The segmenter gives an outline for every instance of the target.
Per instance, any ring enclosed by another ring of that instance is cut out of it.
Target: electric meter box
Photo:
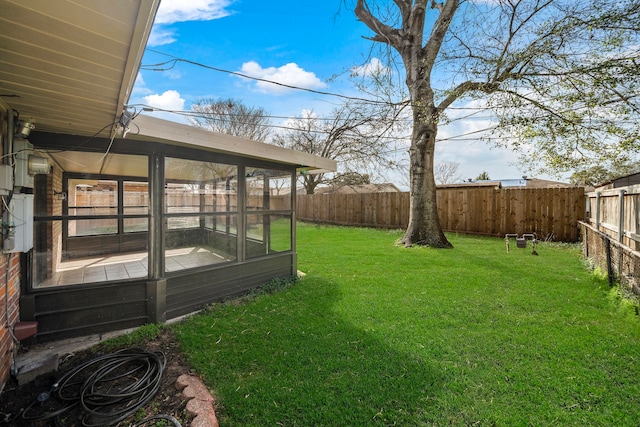
[[[9,210],[5,209],[3,217],[6,230],[8,225],[9,234],[5,237],[4,248],[4,252],[27,252],[33,248],[33,239],[34,217],[33,209],[34,203],[34,196],[31,194],[19,194],[17,193],[12,196],[9,206]]]

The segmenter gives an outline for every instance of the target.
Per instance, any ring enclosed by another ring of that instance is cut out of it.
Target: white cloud
[[[306,109],[302,109],[300,115],[301,118],[306,119],[317,119],[320,117],[319,116],[314,110]]]
[[[147,87],[145,82],[140,72],[138,72],[133,89],[132,95],[139,95],[137,96],[152,94],[153,92],[152,90]]]
[[[160,94],[154,94],[143,97],[144,104],[160,110],[169,110],[167,111],[159,111],[147,112],[144,114],[149,114],[156,117],[179,122],[185,122],[184,116],[172,113],[169,111],[184,110],[185,108],[185,99],[181,97],[179,92],[175,90],[168,90]]]
[[[383,65],[379,59],[374,57],[369,63],[357,67],[353,67],[351,71],[353,76],[362,77],[367,77],[385,74],[389,72],[389,68]]]
[[[174,69],[171,69],[167,70],[162,73],[163,77],[174,80],[180,79],[183,77],[183,73],[179,70]]]
[[[140,72],[138,72],[136,77],[135,84],[136,85],[145,86],[145,82]]]
[[[156,25],[153,27],[147,44],[152,47],[156,46],[160,46],[173,43],[177,40],[176,31],[171,29],[166,29]]]
[[[295,117],[290,117],[284,120],[279,124],[284,128],[296,128],[300,126],[300,124],[307,120],[314,120],[319,118],[319,115],[315,111],[307,109],[302,109],[299,115]],[[277,129],[276,133],[283,131],[282,129]]]
[[[154,25],[148,41],[148,46],[160,46],[173,43],[177,40],[178,35],[175,29],[165,27],[169,25],[180,22],[195,21],[206,21],[219,19],[230,15],[234,13],[226,8],[232,4],[234,0],[162,0],[155,18]]]
[[[149,95],[143,98],[146,104],[152,107],[167,110],[184,110],[185,99],[180,96],[180,93],[174,90],[168,90],[161,94],[162,95],[157,94]]]
[[[289,63],[277,68],[273,67],[263,68],[255,61],[251,61],[243,64],[241,68],[241,73],[254,78],[267,80],[294,87],[310,89],[317,89],[326,87],[326,84],[321,80],[312,72],[306,71],[298,66],[296,63]],[[259,91],[277,94],[282,94],[293,89],[264,81],[255,81],[255,86]]]
[[[155,24],[172,24],[177,22],[196,21],[205,21],[219,19],[230,15],[234,12],[225,9],[234,2],[231,0],[162,0],[155,18]]]

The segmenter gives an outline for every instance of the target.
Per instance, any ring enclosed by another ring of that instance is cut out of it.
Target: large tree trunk
[[[322,178],[323,174],[320,174],[316,175],[304,175],[303,178],[303,185],[305,189],[307,195],[315,194],[315,190],[320,183]]]
[[[431,86],[431,73],[446,33],[459,5],[459,0],[447,0],[442,2],[423,0],[394,0],[402,21],[400,27],[396,28],[383,23],[372,14],[366,0],[358,0],[355,9],[356,16],[368,26],[376,35],[370,39],[374,41],[387,44],[395,49],[401,55],[406,74],[406,84],[409,91],[413,118],[413,129],[410,152],[410,214],[408,228],[400,242],[406,246],[417,245],[425,245],[441,248],[452,248],[441,229],[436,201],[436,186],[434,172],[434,155],[438,122],[442,111],[434,105],[434,93]],[[428,40],[423,47],[425,21],[427,8],[437,9],[439,12]]]
[[[434,157],[436,140],[437,124],[426,124],[418,123],[414,118],[412,141],[410,152],[410,213],[408,227],[400,243],[406,246],[410,246],[414,244],[442,248],[449,248],[453,247],[442,231],[438,213],[436,193],[436,185],[434,175]]]

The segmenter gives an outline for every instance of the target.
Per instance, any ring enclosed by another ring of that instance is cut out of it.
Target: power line
[[[189,117],[200,117],[206,119],[208,113],[198,113],[191,110],[170,110],[152,107],[146,107],[158,111],[171,113]],[[492,126],[490,127],[457,135],[451,137],[436,139],[436,142],[445,141],[453,141],[474,140],[476,139],[462,139],[463,137],[495,129],[498,126]],[[256,126],[295,131],[307,131],[296,127],[277,125],[266,123],[255,123]],[[375,137],[379,139],[400,140],[407,140],[411,138],[411,135],[391,136],[380,135]],[[330,134],[330,131],[321,129],[309,129],[308,132],[320,134]],[[279,116],[264,116],[267,117],[278,117],[286,119],[291,117]],[[301,118],[299,119],[314,120],[317,118],[311,117],[309,118]],[[240,124],[249,124],[245,122],[237,122]],[[132,106],[139,106],[139,104],[129,105]],[[335,120],[326,118],[324,120]],[[298,118],[293,118],[294,120],[298,120]]]
[[[384,101],[360,97],[350,96],[327,91],[322,91],[288,84],[252,76],[246,74],[209,65],[188,59],[179,57],[156,50],[147,48],[147,51],[171,58],[170,60],[154,64],[145,65],[141,65],[140,69],[151,71],[166,71],[172,69],[180,62],[219,72],[237,76],[251,80],[263,82],[295,90],[304,91],[321,95],[338,97],[339,98],[394,107],[400,106],[404,107],[412,105],[409,99],[398,102]],[[490,111],[494,109],[489,107],[455,107],[449,106],[446,110]],[[575,111],[588,107],[584,106],[578,106],[565,110],[565,112]],[[169,67],[159,68],[167,65]]]
[[[238,115],[234,113],[221,112],[215,111],[216,112],[199,111],[191,109],[192,110],[172,110],[155,107],[144,104],[128,104],[127,107],[138,107],[142,108],[142,111],[156,111],[167,112],[185,116],[188,117],[196,117],[207,118],[210,116],[225,116],[230,118],[234,118]],[[332,117],[306,116],[307,117],[299,116],[281,116],[266,114],[255,115],[251,114],[251,117],[260,118],[294,120],[305,121],[303,120],[326,121],[335,121],[338,117]],[[411,121],[410,117],[397,120],[406,121]]]
[[[205,119],[210,116],[223,117],[227,117],[231,118],[236,117],[236,114],[231,112],[212,112],[193,110],[172,110],[155,107],[145,104],[135,103],[137,104],[128,104],[127,107],[131,107],[140,108],[144,111],[157,111],[173,113],[187,117],[197,117]],[[281,116],[268,114],[252,115],[251,116],[256,118],[277,119],[303,121],[307,120],[320,121],[335,121],[338,117],[303,116]],[[443,125],[462,120],[486,120],[496,118],[496,116],[478,116],[476,115],[490,109],[478,109],[477,111],[463,116],[444,120]],[[395,119],[395,121],[410,123],[413,119],[408,117]]]
[[[139,69],[149,71],[167,71],[172,69],[180,62],[222,73],[233,75],[251,80],[268,83],[278,86],[285,87],[290,89],[304,91],[321,95],[338,97],[339,98],[375,104],[391,106],[406,106],[411,105],[410,99],[397,102],[384,101],[360,97],[350,96],[328,91],[324,91],[292,85],[275,81],[252,76],[246,74],[209,65],[156,50],[147,48],[146,50],[151,52],[171,58],[170,60],[154,64],[141,65]],[[447,110],[457,110],[486,111],[491,109],[486,107],[448,107]],[[163,66],[170,65],[167,67]]]
[[[409,101],[404,101],[397,103],[390,102],[351,96],[325,91],[291,85],[271,80],[256,77],[235,71],[228,70],[208,65],[184,58],[180,58],[170,54],[151,49],[147,49],[148,51],[172,58],[171,60],[155,64],[141,65],[140,69],[151,71],[166,71],[174,68],[177,63],[181,62],[197,66],[203,68],[236,76],[248,79],[272,84],[274,85],[321,95],[338,97],[339,98],[376,104],[394,106],[407,105]],[[164,68],[157,68],[169,65],[171,66]]]

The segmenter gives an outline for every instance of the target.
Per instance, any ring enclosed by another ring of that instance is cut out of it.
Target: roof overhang
[[[91,0],[80,2],[72,0],[0,0],[0,110],[12,110],[21,119],[34,121],[36,134],[63,137],[68,135],[100,139],[114,137],[122,114],[130,96],[159,4],[161,0],[130,0],[119,2],[115,5],[111,1]],[[295,165],[299,170],[324,171],[336,171],[336,161],[308,154],[231,136],[218,134],[197,128],[140,114],[136,119],[127,138],[190,147]],[[96,154],[95,168],[103,170],[103,164],[113,158],[115,165],[123,159],[110,155]],[[80,168],[69,160],[68,170]],[[133,170],[123,163],[121,170],[126,171]],[[86,160],[91,154],[79,155]],[[72,159],[74,154],[66,153],[67,158]]]
[[[137,0],[114,3],[96,0],[79,2],[68,0],[26,1],[20,0],[0,0],[0,97],[4,102],[4,107],[13,109],[21,118],[35,121],[36,129],[45,132],[91,136],[108,136],[113,132],[134,85],[139,66],[160,0]]]
[[[150,141],[165,144],[189,147],[209,151],[235,155],[293,165],[299,170],[305,170],[320,172],[336,171],[337,165],[335,160],[322,157],[299,151],[292,150],[273,145],[210,131],[204,129],[141,114],[135,118],[130,126],[132,131],[127,135],[126,139]]]

